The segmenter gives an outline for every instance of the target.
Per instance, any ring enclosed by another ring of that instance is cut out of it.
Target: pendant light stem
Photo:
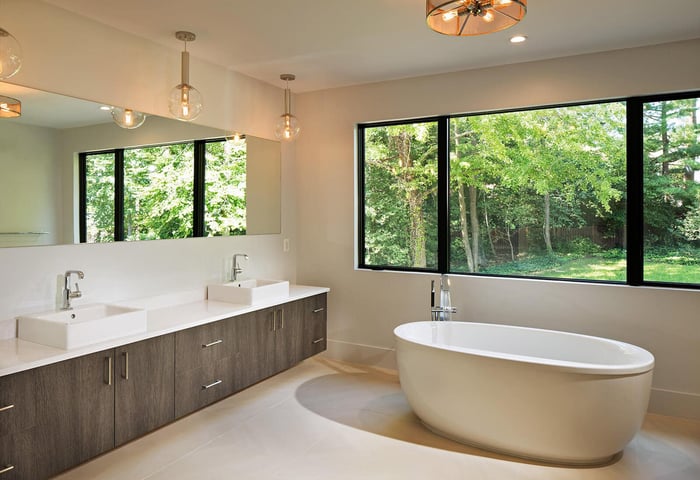
[[[189,86],[189,53],[185,49],[181,54],[181,83]]]

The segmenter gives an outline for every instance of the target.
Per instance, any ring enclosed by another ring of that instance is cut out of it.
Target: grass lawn
[[[607,255],[598,256],[594,255],[583,257],[578,256],[570,257],[563,255],[557,255],[553,257],[533,257],[517,262],[500,265],[483,270],[482,273],[489,273],[503,275],[526,276],[624,282],[626,278],[626,259],[622,257],[611,257]],[[680,264],[672,260],[662,261],[658,257],[651,260],[646,260],[644,268],[644,280],[651,281],[700,284],[700,264]]]

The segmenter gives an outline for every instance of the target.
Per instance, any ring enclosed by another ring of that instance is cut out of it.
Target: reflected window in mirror
[[[80,241],[84,243],[99,243],[117,241],[130,241],[212,236],[246,235],[246,143],[221,139],[209,139],[163,145],[144,146],[99,152],[87,152],[79,154],[80,186]]]

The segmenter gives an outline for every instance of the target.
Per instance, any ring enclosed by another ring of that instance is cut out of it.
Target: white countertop
[[[328,292],[329,288],[295,285],[290,285],[289,297],[253,305],[244,305],[205,300],[199,300],[165,306],[159,305],[155,308],[148,308],[148,298],[137,302],[115,302],[116,304],[141,306],[137,304],[146,305],[147,315],[147,331],[140,334],[133,335],[70,350],[64,350],[14,338],[0,341],[0,377],[85,355],[132,343],[243,314]],[[160,302],[152,302],[156,305]]]

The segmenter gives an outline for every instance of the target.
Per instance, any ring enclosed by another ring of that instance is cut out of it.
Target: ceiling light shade
[[[22,62],[21,57],[22,55],[21,48],[15,37],[4,29],[0,27],[0,80],[4,80],[13,76],[20,70]]]
[[[183,121],[190,121],[194,119],[201,113],[203,105],[201,93],[191,85],[189,83],[189,52],[187,52],[187,42],[195,41],[196,37],[192,32],[178,31],[175,35],[177,39],[183,41],[185,45],[184,50],[181,54],[181,83],[174,87],[171,91],[169,98],[169,109],[172,115],[176,118]]]
[[[279,78],[287,82],[284,94],[284,109],[285,113],[281,115],[276,124],[275,131],[275,137],[283,141],[294,141],[300,133],[301,127],[297,118],[291,114],[291,92],[289,88],[289,81],[293,81],[295,79],[295,75],[291,74],[282,74]]]
[[[4,96],[0,96],[0,118],[13,118],[21,116],[21,102],[18,100],[10,97]]]
[[[426,21],[430,28],[442,34],[456,36],[471,36],[491,33],[506,29],[518,23],[525,15],[527,11],[527,0],[426,0]]]
[[[115,123],[122,128],[129,129],[134,129],[140,127],[145,122],[146,116],[144,113],[125,108],[113,107],[111,110],[112,117]]]

